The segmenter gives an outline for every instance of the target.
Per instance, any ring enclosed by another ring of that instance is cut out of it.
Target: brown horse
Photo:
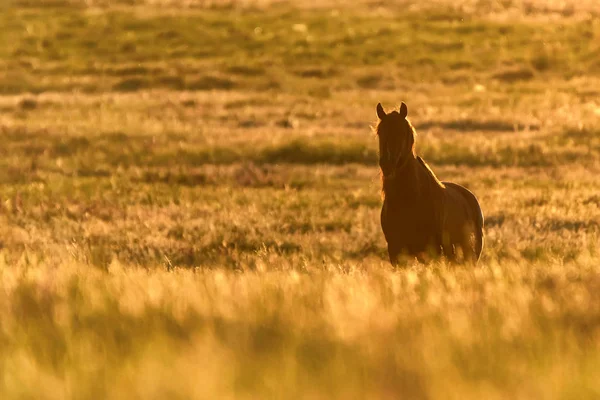
[[[407,118],[407,106],[403,102],[399,110],[386,114],[380,103],[376,106],[379,120],[376,130],[379,141],[379,162],[381,173],[384,199],[381,215],[382,229],[388,245],[388,253],[392,264],[396,264],[401,256],[416,257],[421,261],[425,261],[431,256],[445,256],[450,262],[463,261],[476,263],[481,255],[484,240],[483,235],[483,215],[477,199],[472,192],[457,184],[449,182],[440,182],[424,160],[415,154],[415,130]]]

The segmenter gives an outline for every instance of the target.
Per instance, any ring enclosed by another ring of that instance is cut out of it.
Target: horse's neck
[[[416,200],[420,194],[420,184],[419,175],[417,169],[419,167],[417,159],[411,156],[405,164],[397,170],[393,179],[384,180],[383,188],[384,194],[386,199],[396,202],[410,202]]]

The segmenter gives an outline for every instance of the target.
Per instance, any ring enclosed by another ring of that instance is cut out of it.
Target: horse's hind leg
[[[457,262],[456,246],[455,245],[451,243],[447,243],[447,244],[442,245],[442,251],[443,255],[450,263],[454,263]]]
[[[443,254],[450,263],[456,263],[475,264],[479,258],[475,251],[473,241],[471,237],[469,235],[457,238],[457,240],[447,243],[442,246],[443,250]]]
[[[462,253],[462,258],[466,264],[476,264],[479,258],[479,255],[476,248],[475,242],[476,238],[472,235],[467,234],[463,236],[460,246]]]
[[[441,255],[449,261],[447,262],[454,263],[457,261],[456,248],[455,244],[454,244],[450,233],[445,229],[440,235],[438,239],[440,244],[441,251]]]
[[[394,267],[398,267],[401,263],[402,265],[402,260],[404,253],[401,248],[396,246],[390,245],[388,245],[388,254],[390,262]]]

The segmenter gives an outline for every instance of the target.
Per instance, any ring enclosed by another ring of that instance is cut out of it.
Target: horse
[[[379,163],[382,186],[383,203],[381,213],[381,226],[388,245],[389,262],[397,266],[401,259],[408,257],[424,262],[436,258],[444,257],[452,263],[462,262],[476,264],[482,253],[484,242],[484,217],[479,203],[475,195],[466,188],[455,183],[440,181],[422,158],[416,155],[415,148],[416,131],[407,118],[408,112],[407,105],[403,101],[399,109],[386,114],[380,102],[377,106],[378,123],[375,129],[379,144]]]

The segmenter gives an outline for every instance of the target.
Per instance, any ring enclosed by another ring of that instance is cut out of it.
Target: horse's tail
[[[447,187],[451,187],[461,194],[467,202],[475,220],[475,238],[474,249],[477,261],[480,258],[484,244],[484,235],[483,231],[484,225],[484,217],[479,202],[474,194],[463,186],[450,182],[442,182]]]

